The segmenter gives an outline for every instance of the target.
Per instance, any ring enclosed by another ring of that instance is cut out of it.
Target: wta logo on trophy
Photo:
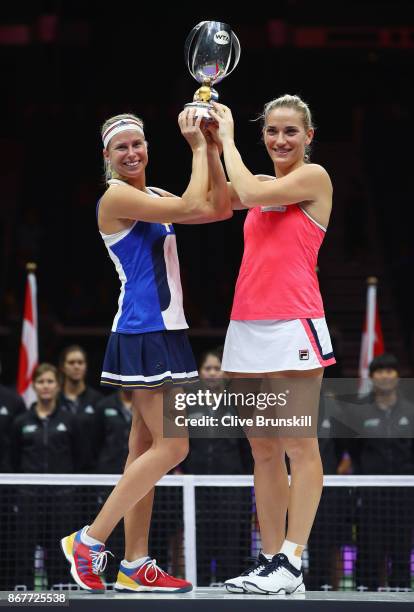
[[[226,31],[223,30],[218,32],[214,35],[214,42],[221,45],[225,45],[229,44],[230,40],[230,36],[229,35]]]

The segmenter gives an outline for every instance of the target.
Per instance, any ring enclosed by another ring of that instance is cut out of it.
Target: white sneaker
[[[260,552],[257,559],[252,559],[255,564],[245,571],[239,576],[232,579],[227,580],[224,584],[228,592],[233,593],[238,593],[240,594],[248,592],[246,588],[244,588],[243,583],[247,577],[254,577],[262,571],[269,562],[267,558]]]
[[[257,594],[281,594],[304,593],[305,589],[302,572],[294,567],[289,561],[286,555],[279,553],[272,558],[258,575],[250,577],[242,582],[244,588],[249,592]]]

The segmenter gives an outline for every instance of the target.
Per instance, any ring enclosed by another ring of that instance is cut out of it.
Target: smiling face
[[[293,169],[304,163],[305,148],[312,140],[314,132],[312,128],[305,130],[302,114],[297,110],[287,107],[278,107],[270,111],[266,116],[263,132],[264,142],[267,150],[275,166],[285,169],[291,168]]]
[[[143,175],[148,161],[147,144],[144,136],[141,132],[132,129],[123,131],[113,136],[109,142],[107,147],[103,153],[105,158],[109,160],[113,173],[127,180],[133,180]]]
[[[390,367],[383,367],[385,368],[380,368],[374,371],[371,376],[373,383],[374,391],[385,393],[394,391],[398,387],[399,377],[398,371],[394,368]]]

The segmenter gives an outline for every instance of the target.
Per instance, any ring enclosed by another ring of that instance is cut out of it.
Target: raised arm
[[[220,158],[222,148],[222,144],[218,137],[216,125],[211,124],[204,127],[203,131],[207,144],[207,153],[209,177],[209,184],[208,201],[210,206],[210,210],[207,215],[199,215],[193,219],[185,221],[186,224],[200,224],[229,219],[232,215],[232,204],[225,174]]]
[[[242,205],[248,208],[260,205],[287,205],[300,202],[313,202],[325,197],[328,201],[333,190],[327,173],[321,166],[314,164],[306,164],[289,173],[289,174],[274,181],[263,181],[253,175],[245,166],[234,142],[234,133],[233,120],[230,109],[214,102],[214,110],[210,113],[219,124],[220,133],[223,143],[223,149],[226,169],[233,188],[237,194]]]
[[[169,196],[158,199],[125,183],[108,189],[102,198],[100,208],[100,219],[124,219],[163,223],[182,222],[200,215],[211,215],[211,206],[207,199],[208,187],[208,174],[207,143],[200,129],[201,118],[194,119],[194,110],[182,111],[179,117],[180,128],[184,136],[190,145],[193,154],[192,163],[192,172],[187,188],[181,197]]]
[[[244,210],[250,207],[242,203],[237,193],[231,183],[232,182],[228,182],[227,185],[229,191],[229,195],[231,200],[232,210]],[[259,174],[254,176],[260,181],[272,181],[276,180],[274,176],[268,175]]]

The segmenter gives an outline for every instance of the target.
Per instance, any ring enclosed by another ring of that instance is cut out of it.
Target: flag
[[[373,277],[368,278],[366,314],[362,335],[359,365],[359,376],[360,380],[359,389],[360,394],[366,393],[370,390],[369,377],[369,365],[373,358],[384,353],[384,343],[377,301],[377,279]]]
[[[27,407],[28,407],[37,399],[32,385],[32,379],[33,373],[38,364],[38,331],[37,308],[37,294],[36,279],[33,266],[28,267],[28,272],[26,285],[22,332],[19,356],[17,387],[18,392],[23,398]]]

